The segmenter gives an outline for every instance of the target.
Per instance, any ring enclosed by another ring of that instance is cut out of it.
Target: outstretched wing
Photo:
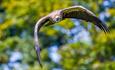
[[[37,35],[40,29],[46,22],[50,21],[49,18],[50,17],[44,17],[39,20],[38,21],[35,26],[34,31],[34,35],[35,47],[36,52],[38,60],[39,63],[42,68],[42,66],[40,56],[40,47],[38,39],[38,35]]]
[[[109,30],[107,26],[103,23],[102,22],[100,19],[95,16],[92,12],[85,8],[81,6],[74,6],[72,7],[67,8],[63,9],[62,8],[62,13],[61,11],[63,19],[68,18],[74,18],[84,20],[90,22],[92,22],[102,30],[106,33],[107,32],[109,32]]]

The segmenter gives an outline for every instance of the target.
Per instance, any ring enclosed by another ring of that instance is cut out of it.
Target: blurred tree
[[[12,51],[16,49],[17,48],[21,51],[19,52],[23,52],[23,56],[24,58],[23,62],[33,66],[37,61],[35,52],[33,46],[34,48],[33,37],[33,32],[34,26],[38,19],[46,15],[50,12],[55,10],[58,9],[64,8],[72,4],[73,3],[69,0],[68,1],[60,0],[54,0],[56,1],[50,0],[43,1],[41,0],[8,0],[3,0],[0,5],[0,24],[0,48],[1,46],[0,52],[1,54],[4,53],[4,55],[9,56],[10,53],[4,52],[4,50],[8,51],[8,50]],[[40,42],[42,46],[43,43],[43,46],[49,46],[54,44],[58,44],[60,45],[64,43],[65,42],[61,42],[64,38],[63,39],[64,34],[62,33],[53,28],[55,27],[51,26],[43,29],[42,29],[40,33],[39,32],[40,38]],[[44,61],[49,62],[52,60],[49,60],[47,50],[42,52],[43,56],[42,56]],[[51,66],[48,68],[50,69],[52,65],[53,64],[55,63],[51,62],[52,64],[47,66]],[[6,58],[7,57],[4,57],[4,61]],[[1,55],[0,57],[3,59],[3,58]],[[48,42],[44,42],[44,40],[46,41]],[[60,41],[60,43],[57,42]],[[52,41],[47,41],[50,40]],[[38,66],[40,65],[35,65]],[[44,55],[45,53],[45,57]],[[33,68],[31,69],[33,70]],[[3,10],[5,11],[2,11]]]
[[[113,10],[115,13],[115,8],[108,8],[106,13],[110,15],[109,20],[106,21],[106,23],[110,26],[111,30],[111,34],[109,34],[109,36],[104,34],[103,32],[94,32],[94,28],[92,29],[91,27],[90,32],[92,40],[92,45],[90,45],[90,46],[81,42],[71,43],[73,44],[67,44],[61,47],[63,48],[60,48],[59,53],[61,54],[62,58],[60,62],[61,65],[64,70],[114,70],[115,66],[114,67],[115,63],[115,54],[113,50],[115,45],[115,37],[114,33],[115,31],[113,25],[114,27],[114,14],[112,14]],[[90,7],[90,10],[94,11],[96,13],[104,12],[103,11],[101,7],[100,7],[103,1],[101,0],[100,1],[94,0],[84,0],[86,1],[79,0],[75,0],[73,1],[78,1],[74,3],[80,4],[84,5],[82,6]]]
[[[87,8],[92,11],[98,16],[100,16],[99,12],[100,13],[104,12],[107,16],[106,21],[105,21],[110,28],[111,29],[111,33],[108,38],[103,32],[102,32],[97,28],[95,28],[92,24],[90,29],[87,24],[79,24],[87,31],[88,28],[91,39],[91,45],[85,43],[81,41],[77,41],[73,43],[69,41],[74,38],[73,34],[70,34],[74,28],[78,28],[74,23],[73,22],[75,21],[66,20],[54,25],[42,28],[39,34],[40,36],[40,44],[42,48],[44,48],[41,52],[41,56],[43,61],[44,67],[44,69],[52,70],[54,68],[61,68],[64,70],[114,70],[115,68],[115,51],[114,53],[115,45],[115,29],[114,31],[115,26],[114,21],[115,23],[115,8],[110,6],[104,7],[103,2],[107,0],[59,0],[10,0],[0,0],[0,64],[6,63],[9,61],[8,57],[10,57],[10,52],[14,51],[15,49],[19,49],[19,51],[23,53],[23,61],[21,62],[28,64],[29,66],[29,70],[40,70],[40,68],[37,62],[36,56],[33,46],[34,48],[33,35],[33,30],[34,26],[38,19],[46,15],[52,11],[68,7],[72,5],[81,5]],[[47,56],[49,56],[47,48],[48,47],[53,46],[51,45],[55,45],[59,46],[59,51],[58,51],[61,56],[61,59],[59,63],[55,63]],[[80,23],[86,23],[88,22],[80,21]],[[78,32],[75,34],[79,34],[79,30]],[[79,29],[83,29],[81,28],[79,28]]]

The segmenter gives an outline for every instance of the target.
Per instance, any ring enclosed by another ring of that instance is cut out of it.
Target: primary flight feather
[[[42,66],[40,58],[40,48],[38,39],[38,35],[37,35],[41,27],[46,23],[48,23],[45,25],[52,25],[53,24],[61,21],[68,18],[72,18],[84,20],[88,22],[91,22],[95,24],[93,25],[95,25],[105,32],[106,33],[110,32],[109,31],[108,27],[97,17],[94,15],[96,14],[94,14],[90,11],[82,6],[73,6],[71,7],[59,10],[57,10],[44,17],[39,20],[38,21],[35,26],[34,33],[35,47],[35,48],[37,55],[38,61],[40,65],[41,66]]]

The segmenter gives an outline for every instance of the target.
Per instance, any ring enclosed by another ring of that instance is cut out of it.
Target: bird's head
[[[63,19],[62,18],[60,15],[56,15],[53,19],[54,22],[59,22]]]
[[[52,21],[55,23],[60,22],[62,20],[62,16],[60,12],[61,11],[55,11],[50,14],[51,20]]]

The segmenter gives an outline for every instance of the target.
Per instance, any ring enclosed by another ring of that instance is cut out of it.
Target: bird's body
[[[72,18],[84,20],[88,22],[92,22],[102,30],[106,33],[110,31],[109,30],[107,26],[103,23],[102,22],[102,21],[95,16],[92,12],[85,8],[81,6],[73,6],[71,7],[59,10],[57,10],[44,17],[39,20],[38,21],[35,26],[34,33],[35,47],[36,52],[38,56],[38,60],[41,66],[42,66],[41,62],[40,61],[40,49],[38,41],[37,31],[38,33],[40,29],[46,22],[48,23],[45,25],[52,25],[53,24],[61,21],[68,18]]]

